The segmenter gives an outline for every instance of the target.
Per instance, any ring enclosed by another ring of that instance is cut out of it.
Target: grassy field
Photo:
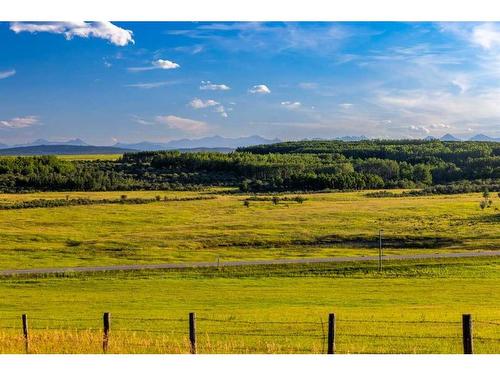
[[[84,161],[89,160],[115,160],[119,159],[122,155],[123,154],[87,154],[85,155],[57,155],[58,158],[65,160],[71,160],[69,161],[78,160]]]
[[[141,197],[190,197],[214,193],[217,199],[196,201],[158,202],[143,204],[102,204],[86,206],[1,210],[0,215],[0,269],[70,266],[201,261],[256,259],[295,258],[377,254],[377,235],[379,228],[383,228],[385,254],[480,251],[498,249],[500,238],[499,198],[493,197],[494,206],[483,211],[479,208],[480,194],[393,198],[367,198],[363,192],[308,194],[304,203],[282,202],[276,205],[269,201],[251,202],[248,208],[243,206],[244,195],[224,194],[222,189],[206,192],[128,192],[0,194],[0,202],[39,199],[58,199],[84,197],[92,199],[110,198],[117,199],[124,193],[128,198]]]
[[[20,353],[24,351],[20,314],[27,313],[29,318],[31,349],[32,353],[100,353],[102,343],[102,313],[109,310],[113,316],[109,351],[115,353],[185,353],[189,352],[187,315],[192,311],[197,312],[199,350],[203,353],[323,353],[326,349],[327,314],[337,313],[337,348],[339,353],[461,353],[461,313],[473,313],[476,353],[500,353],[500,260],[496,258],[387,261],[382,273],[378,273],[376,262],[332,264],[265,266],[159,271],[116,272],[35,277],[5,277],[0,280],[0,353]],[[306,194],[306,202],[284,201],[274,205],[271,201],[250,201],[250,208],[243,205],[246,195],[229,194],[223,188],[201,192],[131,192],[0,194],[0,203],[41,199],[87,198],[91,199],[146,198],[179,198],[215,196],[212,200],[162,201],[144,204],[96,204],[80,206],[0,210],[0,269],[69,266],[199,261],[290,258],[377,254],[377,235],[379,227],[384,229],[385,254],[435,253],[498,250],[500,237],[498,198],[494,197],[493,208],[479,209],[480,194],[395,198],[367,198],[364,192]]]
[[[475,353],[500,353],[500,260],[494,258],[456,259],[458,260],[388,262],[382,274],[376,270],[376,264],[365,263],[337,265],[333,264],[210,269],[152,272],[127,272],[41,277],[21,277],[0,279],[0,353],[23,353],[24,345],[21,330],[21,313],[28,313],[32,353],[100,353],[102,343],[102,312],[111,311],[111,329],[109,351],[113,353],[185,353],[189,352],[187,315],[192,311],[197,313],[198,346],[200,353],[324,353],[327,313],[337,313],[337,352],[342,353],[461,353],[461,313],[472,313],[474,322]]]

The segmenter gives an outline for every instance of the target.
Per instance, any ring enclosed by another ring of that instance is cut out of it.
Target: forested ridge
[[[237,186],[243,191],[313,191],[329,189],[344,190],[393,188],[425,188],[434,187],[433,191],[478,191],[485,187],[496,191],[500,183],[500,143],[488,142],[401,141],[365,141],[353,142],[331,141],[310,141],[288,142],[242,148],[230,153],[199,152],[195,153],[182,153],[174,151],[127,153],[115,161],[73,161],[61,160],[54,156],[10,157],[0,158],[0,190],[7,192],[42,190],[122,190],[197,189],[207,186]]]

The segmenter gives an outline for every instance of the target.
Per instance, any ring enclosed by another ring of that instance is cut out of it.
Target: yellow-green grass
[[[23,353],[24,347],[21,325],[21,313],[27,313],[30,330],[30,350],[34,353],[99,353],[102,349],[102,312],[112,312],[109,351],[113,353],[185,353],[189,351],[187,313],[197,312],[198,349],[202,353],[320,353],[325,351],[325,332],[328,313],[335,312],[337,317],[337,352],[342,353],[461,353],[461,314],[471,313],[474,321],[475,351],[479,353],[500,353],[500,260],[493,258],[388,262],[382,273],[377,272],[375,263],[278,266],[145,272],[127,272],[30,278],[21,277],[0,279],[0,353]]]
[[[251,201],[248,208],[243,206],[244,195],[216,194],[216,199],[191,201],[159,202],[144,204],[106,204],[83,206],[6,210],[0,211],[0,269],[70,266],[202,261],[255,259],[296,258],[378,254],[376,236],[380,228],[384,228],[384,238],[400,241],[400,245],[385,249],[385,254],[404,254],[498,250],[500,241],[500,219],[498,198],[493,197],[493,207],[483,210],[479,208],[480,194],[444,195],[396,198],[367,198],[364,192],[308,194],[305,203],[282,202],[275,206],[271,201],[259,202]],[[22,194],[0,194],[0,201],[85,197],[92,198],[119,198],[123,193],[130,197],[183,197],[224,192],[213,188],[210,192],[69,192]],[[335,243],[329,240],[333,235],[340,243]],[[424,239],[423,244],[415,245],[417,239]],[[438,239],[438,244],[432,245],[433,239]]]
[[[80,161],[101,160],[108,160],[113,161],[118,159],[124,154],[83,154],[81,155],[57,155],[57,157],[64,160],[75,161]]]

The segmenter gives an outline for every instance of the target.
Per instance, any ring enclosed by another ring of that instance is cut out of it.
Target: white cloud
[[[452,127],[452,126],[442,123],[438,123],[436,124],[432,124],[431,123],[430,128],[435,129],[451,129]]]
[[[186,133],[193,134],[203,134],[208,130],[208,126],[205,122],[189,119],[171,115],[167,115],[165,116],[158,116],[154,119],[159,123],[167,125],[171,129],[181,130]]]
[[[198,98],[194,98],[189,104],[192,108],[197,109],[202,109],[219,105],[219,102],[209,99],[205,101],[202,100]]]
[[[338,105],[344,109],[348,109],[352,107],[354,105],[351,103],[342,103]]]
[[[471,23],[463,23],[447,22],[439,24],[439,29],[443,32],[450,33],[461,39],[468,41],[470,44],[482,47],[485,50],[490,50],[500,45],[500,26],[496,23],[483,23],[479,24]]]
[[[266,85],[262,84],[258,85],[255,85],[251,88],[249,90],[250,93],[255,94],[267,94],[271,93],[271,91]]]
[[[153,66],[158,67],[156,68],[167,70],[172,69],[176,69],[180,67],[180,65],[176,63],[169,60],[158,59],[158,60],[152,62]]]
[[[180,65],[174,62],[169,60],[158,59],[151,62],[151,66],[141,67],[131,67],[127,69],[130,71],[136,72],[141,71],[145,71],[158,69],[167,70],[175,69],[180,68]]]
[[[413,132],[421,133],[425,134],[429,134],[435,130],[440,130],[449,129],[453,128],[449,125],[442,123],[434,123],[436,124],[424,125],[412,125],[408,127],[409,130]]]
[[[221,114],[222,117],[226,118],[229,116],[228,115],[223,105],[222,105],[218,102],[214,100],[210,99],[203,101],[202,99],[196,98],[189,103],[189,104],[192,108],[197,109],[204,109],[212,107],[214,107],[214,112]]]
[[[25,128],[30,127],[37,124],[39,121],[37,116],[29,115],[31,116],[20,117],[16,117],[9,120],[1,120],[0,123],[0,127],[14,129]]]
[[[42,32],[57,34],[62,34],[69,40],[76,36],[84,38],[94,37],[107,40],[113,44],[120,46],[125,46],[130,43],[134,43],[132,31],[123,29],[107,21],[99,21],[97,22],[12,22],[9,29],[16,33],[25,32],[35,33]]]
[[[497,25],[490,23],[486,23],[475,27],[472,31],[472,41],[480,46],[485,49],[490,49],[496,46],[496,45],[500,45],[500,29]]]
[[[5,71],[0,71],[0,79],[4,79],[12,76],[16,74],[16,71],[13,69]]]
[[[225,106],[220,105],[216,107],[215,107],[214,111],[220,114],[222,117],[227,118],[228,116],[228,115],[224,107]]]
[[[280,103],[282,104],[281,105],[288,109],[293,110],[293,109],[297,109],[301,107],[301,103],[296,101],[297,102],[285,101]]]
[[[230,90],[230,87],[224,84],[216,84],[212,83],[209,81],[202,81],[200,86],[200,90],[210,90],[215,91],[219,90],[223,91]]]
[[[422,133],[427,134],[431,133],[430,132],[430,131],[427,127],[423,126],[419,126],[411,125],[408,129],[414,132]]]

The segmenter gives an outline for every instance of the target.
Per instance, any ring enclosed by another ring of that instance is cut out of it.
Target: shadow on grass
[[[364,235],[352,236],[344,236],[332,234],[331,235],[321,236],[311,239],[304,239],[284,241],[249,240],[245,241],[218,242],[212,243],[209,241],[205,244],[211,247],[228,247],[251,248],[277,248],[293,246],[314,247],[339,246],[354,248],[376,248],[379,244],[379,240],[378,236],[368,236]],[[435,249],[448,247],[462,245],[464,241],[447,237],[429,236],[386,236],[383,237],[383,248],[394,248]]]
[[[477,222],[488,223],[500,223],[500,213],[496,213],[494,214],[490,214],[485,216],[481,215],[481,216],[475,218],[476,223]]]

